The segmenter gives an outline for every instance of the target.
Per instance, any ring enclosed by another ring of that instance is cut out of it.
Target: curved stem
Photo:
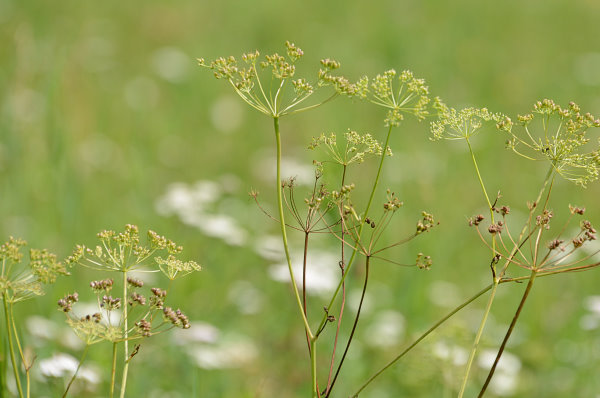
[[[281,141],[279,127],[279,117],[273,117],[274,123],[274,128],[276,140],[277,161],[276,168],[276,174],[277,200],[282,238],[285,253],[292,285],[297,303],[304,325],[306,331],[310,339],[313,339],[313,334],[308,323],[308,321],[304,311],[297,284],[294,276],[287,238],[286,228],[283,209],[283,203],[281,183]]]
[[[129,362],[128,341],[128,337],[127,302],[128,287],[127,278],[127,272],[123,270],[123,331],[124,353],[124,361],[122,379],[121,385],[120,398],[124,398],[125,394],[128,372]]]
[[[13,306],[11,303],[9,306],[10,316],[14,337],[19,353],[25,372],[26,380],[26,391],[25,393],[27,398],[31,397],[30,396],[30,371],[32,364],[27,363],[19,338],[13,312]],[[35,357],[32,361],[33,364]]]
[[[367,287],[369,275],[369,270],[370,256],[367,256],[366,260],[365,273],[365,278],[360,301],[357,312],[350,335],[347,342],[345,349],[333,379],[327,393],[326,398],[328,398],[332,391],[340,371],[342,367],[355,333],[359,319],[365,295]]]
[[[478,346],[481,337],[489,314],[491,309],[492,304],[494,300],[496,291],[499,283],[496,278],[491,288],[491,293],[479,327],[474,341],[466,367],[465,372],[459,393],[458,397],[462,398],[464,393],[470,372],[471,368]]]
[[[66,397],[70,388],[76,377],[84,361],[89,348],[89,344],[87,344],[83,352],[82,356],[80,360],[77,368],[69,382],[63,395],[62,398]]]
[[[15,381],[18,391],[20,398],[24,397],[15,356],[13,338],[11,328],[10,314],[9,309],[8,300],[8,296],[6,292],[4,292],[3,297],[4,308],[5,316],[5,320],[9,350]]]
[[[513,318],[498,352],[492,367],[489,372],[485,382],[477,398],[482,398],[493,376],[498,363],[504,351],[506,345],[510,337],[530,292],[535,279],[537,274],[537,269],[532,269],[528,284],[525,290],[521,300]]]
[[[324,394],[328,395],[330,390],[333,371],[335,361],[335,357],[341,324],[342,319],[345,307],[346,294],[345,283],[342,283],[342,299],[339,314],[337,321],[335,337],[331,357],[328,377],[327,382],[327,387]],[[344,243],[345,229],[345,225],[342,221],[340,234],[341,240],[341,258],[340,265],[342,278],[344,277],[345,267],[345,247]],[[343,169],[340,190],[344,186],[347,169],[347,164],[343,163]],[[338,211],[339,209],[340,220],[343,216],[343,203],[340,202]]]
[[[494,284],[490,284],[467,300],[438,321],[403,351],[366,381],[356,392],[352,397],[358,397],[358,394],[364,390],[372,381],[394,364],[417,345],[431,333],[459,311],[471,303],[491,289]]]

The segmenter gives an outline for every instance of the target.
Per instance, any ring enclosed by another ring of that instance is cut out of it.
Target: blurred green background
[[[204,271],[177,283],[171,303],[184,309],[196,326],[185,333],[157,337],[146,343],[130,369],[128,397],[308,397],[309,367],[303,334],[289,286],[272,280],[272,267],[278,263],[277,225],[264,216],[246,194],[252,188],[259,190],[264,207],[273,209],[274,143],[270,120],[247,107],[227,86],[196,65],[196,57],[214,58],[259,49],[262,53],[283,52],[286,39],[305,50],[304,63],[317,69],[319,59],[330,57],[342,62],[341,72],[353,80],[365,74],[372,76],[389,68],[410,69],[428,81],[432,94],[442,96],[451,107],[481,106],[513,116],[529,111],[534,101],[549,97],[563,105],[574,99],[586,111],[600,115],[600,2],[594,0],[477,2],[471,1],[375,1],[217,2],[200,1],[58,2],[0,0],[0,237],[21,236],[33,247],[47,247],[64,258],[76,243],[94,244],[95,232],[132,223],[156,230],[184,246],[184,254],[204,265]],[[412,262],[417,251],[432,255],[435,266],[428,272],[376,263],[356,344],[341,375],[335,396],[345,397],[352,393],[366,378],[448,310],[489,283],[488,254],[465,218],[486,209],[463,143],[429,142],[428,124],[406,121],[393,137],[394,158],[389,159],[381,188],[392,188],[406,204],[393,226],[395,235],[412,230],[421,210],[433,212],[441,223],[440,228],[395,252],[399,259]],[[536,397],[600,397],[600,309],[597,271],[539,280],[508,347],[509,362],[489,396]],[[461,379],[465,349],[469,349],[484,303],[482,299],[432,336],[361,395],[367,397],[452,397]],[[320,132],[355,130],[384,138],[383,110],[341,99],[319,109],[281,120],[285,156],[291,163],[290,174],[306,174],[316,153],[303,149]],[[491,130],[475,143],[489,191],[502,191],[504,202],[523,214],[526,201],[534,199],[545,167],[525,162],[503,149],[504,138]],[[55,321],[59,338],[32,336],[35,325],[23,337],[40,361],[59,352],[80,355],[63,334],[63,317],[55,308],[56,299],[75,288],[85,292],[88,281],[105,276],[76,270],[41,298],[19,306],[18,320],[31,323],[33,313]],[[524,286],[502,286],[482,341],[481,352],[498,347]],[[588,219],[600,220],[597,183],[584,190],[559,180],[553,209],[563,216],[569,203],[588,206]],[[55,396],[64,380],[36,376],[34,397]],[[98,345],[91,351],[88,365],[102,368],[110,357],[110,347]],[[466,396],[474,396],[486,373],[477,363]],[[351,179],[365,189],[375,169],[369,163]],[[102,396],[108,382],[106,371],[96,387],[90,382],[88,396]],[[313,295],[311,313],[320,315],[327,296]],[[348,290],[351,297],[362,283],[359,271]],[[320,377],[324,379],[327,357],[322,357]],[[302,236],[292,235],[294,247],[300,248]],[[336,250],[325,244],[315,248],[325,253]]]

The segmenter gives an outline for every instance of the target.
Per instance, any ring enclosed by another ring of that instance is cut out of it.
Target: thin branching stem
[[[127,302],[128,292],[127,273],[125,269],[122,273],[123,273],[123,304],[122,308],[123,318],[124,361],[123,367],[122,380],[121,385],[120,398],[125,398],[125,393],[128,373],[129,363],[128,336]]]
[[[89,344],[86,344],[80,360],[75,372],[74,373],[69,382],[62,397],[62,398],[66,398],[69,390],[71,386],[75,380],[82,365],[85,359],[87,353],[89,349]]]
[[[528,283],[518,307],[514,315],[510,325],[507,331],[500,347],[497,354],[493,364],[489,372],[485,382],[477,398],[482,398],[493,376],[498,363],[503,353],[507,343],[510,337],[530,292],[537,274],[537,270],[532,268],[530,277]]]
[[[111,377],[110,394],[110,398],[114,398],[114,390],[116,378],[116,374],[117,352],[117,342],[113,342],[112,355],[112,362]]]
[[[304,325],[306,331],[310,339],[314,337],[304,311],[297,284],[294,275],[287,237],[286,227],[283,209],[283,195],[281,183],[281,140],[279,126],[279,117],[273,117],[274,125],[274,129],[276,140],[276,147],[277,157],[276,172],[277,202],[278,204],[279,218],[284,249],[289,271],[292,285],[297,303]]]
[[[382,368],[378,371],[361,386],[352,397],[358,397],[359,393],[363,391],[372,381],[397,362],[431,333],[458,312],[484,294],[492,288],[493,284],[492,283],[468,299],[439,320],[431,327],[420,336],[403,351]]]
[[[345,282],[342,285],[342,301],[340,306],[340,310],[337,321],[335,337],[331,357],[326,389],[324,394],[328,395],[331,388],[331,383],[335,361],[335,357],[341,324],[342,319],[345,307],[346,293]],[[340,262],[341,276],[343,279],[345,270],[345,250],[344,243],[345,225],[342,221],[340,234],[341,236],[341,258]],[[347,169],[347,163],[342,163],[343,168],[340,189],[344,186]],[[338,209],[341,221],[343,218],[343,201],[340,201]],[[348,142],[346,144],[348,147]]]
[[[26,383],[26,397],[29,398],[30,396],[30,370],[33,364],[27,363],[22,346],[20,342],[19,336],[16,325],[14,317],[13,306],[12,302],[9,306],[10,313],[10,317],[15,340],[19,353],[21,361],[25,371]]]
[[[363,218],[367,217],[375,195],[381,175],[386,154],[390,139],[393,126],[390,124],[383,149],[379,165],[367,205],[363,214]],[[346,266],[346,270],[331,298],[327,308],[331,308],[348,274],[358,251],[357,248],[360,247],[360,239],[365,222],[361,222],[356,237],[357,247],[353,250],[347,265]],[[327,316],[325,315],[321,321],[319,329],[327,322]]]
[[[327,392],[326,398],[329,397],[337,379],[353,339],[357,326],[359,319],[365,296],[368,283],[369,276],[369,272],[370,256],[367,256],[365,266],[365,277],[361,297],[355,318],[352,329],[342,356],[337,368],[336,372]]]
[[[8,295],[5,291],[3,294],[3,298],[5,317],[5,323],[7,334],[9,352],[13,369],[14,378],[20,398],[24,398],[24,395],[20,379],[19,372],[19,368],[17,365],[14,349],[13,335],[11,325],[11,318],[10,320],[11,313],[9,310]]]

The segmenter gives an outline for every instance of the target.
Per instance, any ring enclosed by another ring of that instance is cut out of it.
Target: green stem
[[[363,217],[363,219],[368,217],[368,214],[380,179],[384,161],[389,143],[393,126],[390,124],[388,131],[382,153],[377,173]],[[355,258],[358,250],[359,245],[357,244],[353,251],[347,264],[345,272],[332,296],[328,306],[327,307],[328,309],[332,307],[342,286],[343,285]],[[357,241],[360,241],[363,228],[365,223],[361,221],[357,235]],[[318,331],[327,321],[327,315],[326,313],[319,326]]]
[[[8,296],[6,292],[3,293],[3,298],[7,336],[9,347],[9,351],[15,379],[20,398],[24,397],[15,356],[14,350],[14,346],[12,334],[10,318],[8,304]]]
[[[117,351],[117,343],[113,341],[112,360],[111,380],[110,397],[111,398],[113,398],[114,394],[114,390],[116,377],[116,371]]]
[[[311,349],[311,367],[312,389],[312,398],[319,398],[320,396],[318,388],[317,379],[317,375],[316,368],[317,370],[316,356],[317,352],[316,349],[316,345],[317,337],[311,339],[310,343]]]
[[[494,281],[491,287],[491,293],[479,327],[474,341],[466,367],[465,372],[459,393],[458,397],[462,398],[464,393],[469,376],[471,368],[479,343],[481,337],[489,314],[491,309],[492,304],[494,300],[497,288],[499,283],[498,279],[494,279]]]
[[[352,397],[355,398],[377,377],[394,364],[432,332],[439,327],[446,321],[462,309],[492,288],[494,284],[492,283],[480,291],[462,304],[458,306],[424,333],[406,349],[374,375],[365,383],[359,389]],[[538,272],[538,277],[543,277],[561,274],[564,273],[582,271],[588,270],[600,265],[600,263],[585,266],[575,269],[565,269],[554,271]],[[499,279],[499,284],[507,283],[520,282],[529,279],[531,276],[524,276],[520,277]]]
[[[277,200],[279,215],[282,239],[292,285],[297,303],[304,325],[306,332],[311,340],[314,338],[306,316],[304,312],[302,301],[299,293],[297,284],[294,276],[287,237],[285,221],[284,217],[283,204],[281,181],[281,142],[278,117],[273,117],[274,123],[274,128],[276,140],[277,162],[276,166]]]
[[[125,398],[125,393],[128,373],[129,361],[128,340],[127,303],[128,293],[127,272],[123,270],[123,302],[122,306],[123,310],[123,329],[124,351],[124,361],[122,379],[121,385],[120,398]]]
[[[446,321],[462,309],[474,301],[492,288],[493,284],[490,284],[463,303],[454,309],[449,313],[438,321],[418,338],[409,346],[397,356],[365,382],[352,396],[357,398],[359,393],[363,391],[372,381],[394,364],[410,351],[431,333]]]
[[[337,379],[339,374],[342,367],[355,333],[359,319],[365,296],[368,283],[369,275],[369,270],[370,256],[367,256],[366,260],[365,271],[365,278],[362,291],[361,297],[358,308],[350,335],[347,342],[345,349],[335,374],[333,380],[328,388],[326,398],[329,397]]]
[[[13,312],[13,305],[12,302],[9,306],[10,317],[12,325],[12,329],[14,334],[14,337],[19,353],[25,372],[26,380],[26,397],[29,398],[30,396],[30,371],[32,364],[27,363],[20,341]]]
[[[495,218],[493,206],[491,202],[483,181],[473,149],[468,138],[466,140],[472,160],[477,176],[479,182],[485,197],[489,210],[491,219],[491,223],[494,224],[495,222]],[[496,243],[495,234],[492,237],[492,255],[495,256],[496,254]],[[495,264],[493,264],[494,272],[495,274]]]
[[[69,390],[77,375],[84,361],[89,348],[89,344],[87,345],[86,345],[81,358],[80,360],[77,368],[69,382],[63,395],[62,398],[66,398]]]
[[[521,300],[513,318],[498,352],[492,367],[489,372],[485,382],[477,398],[482,398],[493,376],[498,363],[504,351],[506,345],[510,337],[530,292],[537,274],[537,269],[532,269],[528,284],[525,290]]]

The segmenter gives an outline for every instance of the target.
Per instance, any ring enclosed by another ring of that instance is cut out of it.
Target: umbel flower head
[[[331,133],[328,135],[322,134],[318,137],[314,137],[308,148],[312,150],[323,145],[335,163],[346,166],[352,163],[362,163],[367,156],[371,155],[380,156],[383,152],[383,146],[368,133],[362,135],[354,131],[349,131],[345,133],[345,144],[338,146],[337,137],[335,133]],[[388,147],[386,153],[388,156],[392,156],[391,148]]]
[[[358,95],[358,86],[348,81],[345,77],[331,73],[340,67],[340,63],[334,60],[328,59],[321,60],[321,67],[315,79],[296,78],[296,64],[303,57],[304,52],[292,42],[286,41],[286,55],[276,53],[262,57],[258,51],[243,54],[241,63],[233,56],[218,58],[207,63],[203,58],[198,58],[199,65],[212,70],[216,78],[227,80],[242,99],[256,110],[273,117],[278,117],[312,108],[330,100],[338,94],[353,96]],[[328,98],[321,102],[299,108],[300,104],[313,95],[317,89],[323,87],[334,87],[334,92]]]
[[[23,240],[10,237],[9,240],[0,246],[0,264],[1,268],[0,279],[0,298],[12,303],[24,300],[34,296],[43,295],[43,285],[54,283],[58,275],[69,275],[64,265],[58,261],[56,256],[46,250],[30,249],[29,254],[29,262],[26,266],[23,262],[23,254],[21,250],[27,243]]]
[[[566,179],[585,187],[588,183],[598,178],[600,166],[600,141],[592,142],[586,135],[588,129],[600,127],[600,120],[589,113],[581,113],[580,107],[573,102],[563,108],[550,99],[545,99],[535,103],[532,112],[518,117],[518,132],[512,132],[506,146],[519,155],[532,160],[549,160],[556,172]]]
[[[127,224],[123,232],[118,233],[114,231],[106,230],[97,234],[100,244],[93,249],[82,245],[77,245],[71,256],[66,259],[66,263],[70,265],[78,264],[93,269],[125,272],[154,264],[171,280],[176,277],[186,275],[191,272],[201,270],[201,266],[193,261],[184,262],[175,258],[183,249],[182,247],[151,230],[147,234],[147,245],[141,245],[138,226]],[[168,259],[163,259],[158,254],[165,251]],[[148,259],[154,257],[154,261],[148,263]]]
[[[498,129],[511,132],[512,124],[511,119],[500,113],[495,113],[491,112],[486,108],[480,108],[468,107],[458,111],[456,109],[448,107],[439,97],[435,97],[433,108],[438,111],[438,120],[431,122],[432,140],[449,139],[447,140],[469,139],[480,131],[483,126],[484,122],[495,122]]]
[[[370,102],[388,109],[387,116],[385,122],[387,126],[398,126],[404,117],[403,114],[411,114],[415,116],[420,120],[424,119],[429,115],[428,106],[430,102],[429,91],[424,79],[416,78],[412,72],[408,70],[401,72],[396,80],[397,73],[394,69],[390,69],[382,74],[378,74],[375,78],[370,80],[366,77],[362,77],[357,84],[357,96],[364,99],[368,99]]]

